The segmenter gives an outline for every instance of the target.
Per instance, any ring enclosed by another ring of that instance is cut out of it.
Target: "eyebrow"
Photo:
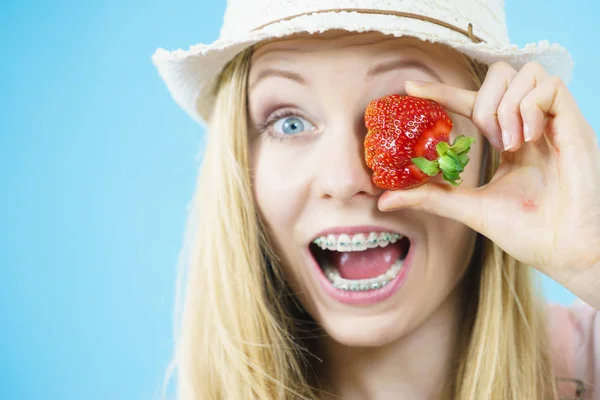
[[[257,75],[253,82],[249,85],[249,89],[253,88],[262,80],[268,77],[274,76],[278,76],[284,78],[295,81],[303,85],[307,85],[307,81],[303,77],[296,73],[289,71],[273,68],[267,68],[260,71]]]
[[[409,68],[415,68],[423,71],[435,77],[438,81],[443,83],[444,81],[438,73],[434,70],[422,62],[417,60],[392,60],[394,61],[385,62],[375,66],[370,69],[367,74],[369,78],[391,71],[398,69]]]
[[[398,69],[409,68],[415,68],[423,71],[434,77],[440,82],[444,82],[440,75],[434,70],[422,62],[417,60],[392,60],[394,61],[385,62],[370,68],[367,73],[367,77],[371,78],[378,75]],[[250,83],[249,90],[251,90],[261,81],[269,77],[277,76],[297,82],[302,85],[308,85],[308,82],[300,74],[285,70],[273,68],[266,68],[259,72],[253,82]]]

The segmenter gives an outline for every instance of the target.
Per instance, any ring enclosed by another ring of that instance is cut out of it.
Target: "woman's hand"
[[[430,182],[418,188],[404,191],[387,192],[379,199],[379,208],[385,212],[407,207],[418,209],[462,222],[491,239],[510,255],[550,276],[596,308],[600,308],[600,151],[595,133],[581,113],[573,97],[562,80],[551,76],[537,63],[529,63],[518,72],[505,63],[497,63],[491,66],[484,83],[478,93],[437,83],[406,84],[407,94],[436,101],[449,110],[470,118],[492,145],[503,152],[501,165],[491,182],[480,188],[452,187],[446,184]]]

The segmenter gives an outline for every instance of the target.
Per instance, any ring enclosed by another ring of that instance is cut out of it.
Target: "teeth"
[[[367,242],[367,247],[371,249],[374,248],[378,247],[378,234],[373,232],[372,232],[368,235]]]
[[[352,241],[352,251],[363,251],[367,249],[366,239],[364,234],[358,234],[353,236]]]
[[[327,236],[326,241],[326,246],[327,250],[333,251],[337,249],[337,241],[336,237],[332,234],[331,234]]]
[[[379,247],[385,247],[391,243],[395,243],[403,238],[403,236],[396,233],[380,232],[382,233],[372,232],[368,233],[360,233],[352,236],[345,234],[335,235],[331,234],[319,237],[312,242],[324,250],[343,252],[356,251],[362,251]]]
[[[348,235],[344,234],[340,235],[337,240],[337,251],[340,252],[351,251],[352,249],[352,244],[351,239]]]
[[[385,247],[388,245],[389,245],[391,239],[391,235],[385,232],[384,232],[380,234],[380,235],[378,243],[379,247]]]
[[[364,291],[382,288],[395,278],[402,269],[404,261],[405,260],[399,259],[384,273],[374,278],[357,280],[353,280],[342,278],[338,270],[333,266],[325,265],[323,269],[328,280],[332,283],[335,288],[346,291]]]

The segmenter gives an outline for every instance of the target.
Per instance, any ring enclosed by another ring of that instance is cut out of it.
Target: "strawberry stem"
[[[430,176],[434,176],[440,173],[441,171],[439,167],[439,164],[437,160],[433,161],[430,161],[423,157],[412,158],[413,163],[417,165],[418,168],[426,174]]]
[[[417,157],[412,159],[413,163],[422,171],[429,176],[435,176],[441,172],[444,179],[453,185],[458,186],[463,180],[459,181],[461,172],[463,172],[469,161],[468,153],[475,139],[463,135],[456,138],[452,145],[446,142],[437,143],[436,150],[439,156],[436,160],[431,161],[423,157]]]

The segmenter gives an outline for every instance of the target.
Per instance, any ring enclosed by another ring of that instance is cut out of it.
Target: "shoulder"
[[[600,389],[594,390],[594,386],[600,385],[600,311],[579,300],[567,307],[553,304],[548,305],[550,335],[552,346],[553,365],[557,377],[573,378],[583,381],[586,387],[585,399],[600,399]]]

